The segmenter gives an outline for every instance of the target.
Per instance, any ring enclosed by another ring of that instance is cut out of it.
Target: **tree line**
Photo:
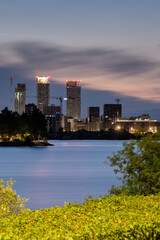
[[[26,115],[28,114],[24,113],[20,115],[16,112],[9,111],[7,107],[1,111],[0,116],[0,136],[2,141],[9,141],[14,140],[14,141],[18,140],[23,141],[31,141],[39,139],[43,139],[46,137],[47,131],[46,127],[47,125],[45,118],[45,116],[37,109],[33,110],[32,114],[30,115]]]

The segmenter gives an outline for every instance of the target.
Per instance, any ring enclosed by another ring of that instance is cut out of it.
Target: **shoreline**
[[[112,129],[107,130],[109,131],[98,131],[100,132],[92,131],[81,130],[74,132],[65,132],[57,133],[57,132],[52,134],[48,134],[48,139],[51,140],[126,140],[135,139],[135,135],[128,132],[124,130],[119,130],[119,131]]]
[[[52,144],[47,141],[35,141],[31,142],[15,141],[11,141],[7,142],[7,141],[5,142],[0,142],[0,147],[15,147],[13,146],[18,147],[43,147],[50,146],[54,146],[54,144]]]

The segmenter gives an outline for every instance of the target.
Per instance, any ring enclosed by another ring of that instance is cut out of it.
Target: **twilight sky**
[[[160,8],[160,0],[136,0],[132,1],[126,0],[46,0],[29,0],[25,1],[19,0],[6,0],[0,2],[0,87],[0,110],[6,106],[10,107],[10,76],[13,72],[13,85],[15,89],[16,83],[27,83],[27,96],[35,96],[36,92],[35,75],[51,75],[51,95],[58,96],[65,96],[65,80],[82,80],[82,116],[86,116],[88,106],[99,106],[103,111],[103,104],[108,103],[115,103],[115,98],[121,98],[121,102],[123,106],[123,117],[127,117],[131,115],[139,115],[145,113],[150,113],[151,117],[160,120],[160,16],[159,12]],[[35,99],[28,97],[27,102],[35,102]],[[53,101],[53,103],[58,104],[58,102]]]

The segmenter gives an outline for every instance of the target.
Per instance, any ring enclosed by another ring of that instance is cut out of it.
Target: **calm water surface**
[[[0,147],[0,177],[6,180],[12,177],[16,182],[13,187],[21,197],[29,198],[27,205],[30,209],[53,207],[58,205],[63,206],[65,201],[68,202],[74,203],[75,201],[81,203],[89,195],[96,197],[106,194],[107,192],[113,184],[119,185],[119,181],[117,180],[112,168],[104,164],[106,157],[111,155],[113,151],[117,151],[122,149],[122,141],[92,140],[81,140],[67,141],[55,140],[50,142],[56,145],[52,147]]]

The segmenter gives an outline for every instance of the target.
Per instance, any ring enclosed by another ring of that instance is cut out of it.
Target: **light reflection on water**
[[[54,140],[56,141],[49,141],[56,146],[40,148],[20,147],[0,148],[0,175],[4,180],[8,180],[11,176],[16,182],[13,187],[21,197],[25,197],[30,199],[26,206],[32,209],[52,207],[58,205],[63,206],[64,201],[74,203],[75,201],[81,203],[89,195],[96,197],[106,194],[107,192],[113,184],[118,185],[119,181],[117,180],[112,168],[107,165],[104,165],[107,156],[111,155],[113,151],[117,151],[122,149],[122,141],[92,140],[80,140],[68,141]]]

